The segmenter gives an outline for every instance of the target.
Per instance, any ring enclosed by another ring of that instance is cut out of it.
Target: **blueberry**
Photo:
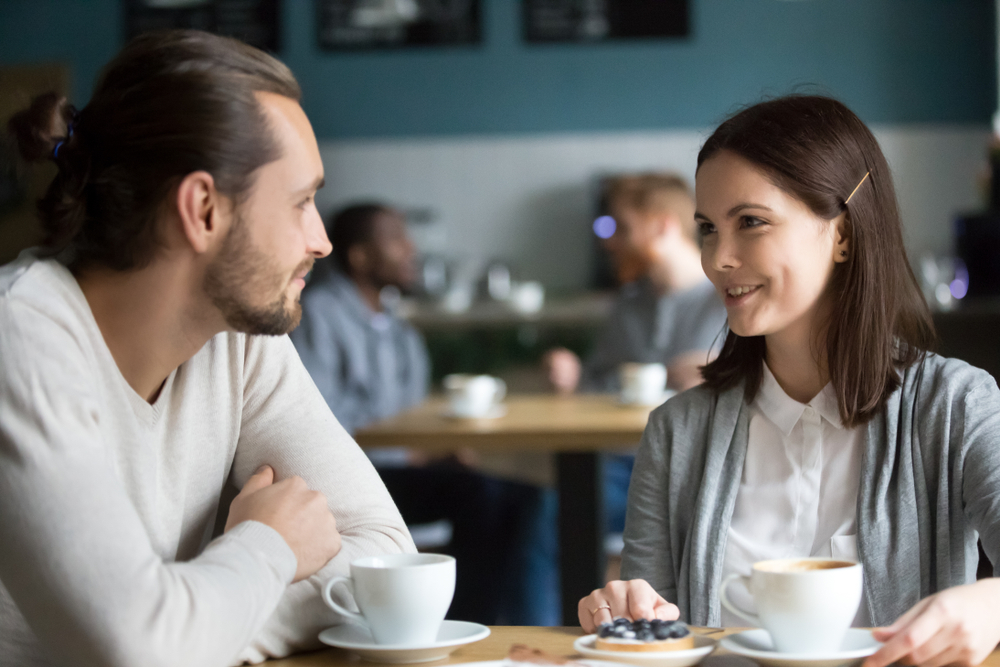
[[[660,625],[654,627],[653,631],[655,636],[657,640],[664,640],[669,638],[670,634],[670,629],[661,623]]]
[[[617,627],[626,626],[630,626],[631,624],[627,618],[621,617],[614,620],[613,624]]]
[[[637,619],[633,624],[634,629],[648,629],[651,625],[650,621],[646,619]]]
[[[666,623],[667,622],[661,619],[654,619],[650,622],[653,629],[665,626]]]
[[[647,628],[638,630],[636,633],[636,639],[646,642],[653,641],[655,638],[653,631]]]
[[[600,625],[597,632],[598,636],[602,638],[606,638],[611,637],[614,633],[614,626],[610,623],[605,623]]]
[[[669,633],[669,637],[673,639],[677,639],[682,638],[687,636],[690,632],[686,625],[682,623],[675,623],[670,629]]]

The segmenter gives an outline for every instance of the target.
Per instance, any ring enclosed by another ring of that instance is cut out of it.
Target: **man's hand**
[[[323,494],[309,489],[303,479],[297,476],[274,483],[274,470],[265,464],[246,483],[231,505],[225,528],[226,532],[243,521],[254,520],[269,526],[280,534],[295,554],[298,562],[294,582],[312,575],[321,568],[341,550],[341,540],[334,517]]]
[[[592,633],[601,624],[623,616],[631,621],[642,618],[649,619],[675,620],[679,618],[679,609],[661,596],[643,579],[636,579],[627,581],[612,581],[603,588],[595,590],[588,596],[580,600],[578,607],[578,617],[585,632]]]
[[[700,384],[704,381],[701,371],[701,367],[707,364],[715,356],[708,351],[692,351],[677,356],[671,359],[668,369],[668,386],[678,392],[682,392]]]
[[[575,391],[579,383],[581,375],[581,363],[577,355],[565,348],[556,348],[547,352],[543,357],[543,363],[549,382],[558,394],[570,394]]]
[[[873,637],[886,645],[865,661],[862,667],[884,667],[898,661],[901,665],[917,665],[921,667],[939,667],[945,665],[972,667],[983,662],[1000,641],[1000,618],[997,614],[997,602],[1000,598],[1000,579],[990,578],[968,585],[958,586],[944,590],[921,601],[889,627],[873,630]]]

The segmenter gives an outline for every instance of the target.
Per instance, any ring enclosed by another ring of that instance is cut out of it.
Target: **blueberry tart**
[[[686,624],[680,621],[672,621],[639,619],[634,622],[624,618],[619,618],[612,622],[605,623],[598,627],[595,642],[595,649],[601,650],[635,652],[674,651],[691,649],[695,647],[694,636]]]

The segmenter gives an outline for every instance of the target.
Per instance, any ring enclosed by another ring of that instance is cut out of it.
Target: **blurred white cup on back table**
[[[666,389],[667,371],[665,365],[658,363],[627,363],[620,366],[619,373],[621,386],[620,401],[625,404],[632,405],[657,405],[663,402]]]
[[[540,282],[534,281],[528,281],[526,282],[516,283],[512,286],[510,294],[508,298],[511,307],[516,311],[523,314],[532,314],[540,312],[545,302],[545,291],[543,286]]]
[[[350,566],[351,577],[337,576],[327,581],[322,590],[323,599],[330,608],[370,629],[376,643],[381,644],[420,646],[434,643],[453,597],[455,582],[455,559],[450,556],[435,554],[391,554],[366,557],[353,561]],[[341,583],[351,590],[361,614],[348,609],[332,598],[332,588]]]
[[[480,418],[496,416],[500,408],[500,404],[506,394],[506,385],[503,380],[487,375],[452,374],[445,377],[443,383],[448,396],[450,415],[461,418]]]

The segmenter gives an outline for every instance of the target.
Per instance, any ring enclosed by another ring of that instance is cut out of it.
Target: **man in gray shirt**
[[[414,328],[393,314],[391,296],[415,280],[414,247],[407,233],[403,216],[391,208],[377,204],[361,204],[346,208],[331,219],[328,231],[334,248],[330,259],[317,262],[314,275],[302,296],[303,313],[300,327],[290,335],[303,361],[337,419],[351,433],[375,421],[389,417],[417,404],[426,397],[429,381],[429,361],[422,337]],[[376,456],[376,463],[388,460]]]
[[[614,392],[619,389],[618,371],[621,364],[630,362],[663,363],[668,369],[668,386],[681,391],[701,383],[699,367],[705,364],[716,339],[720,341],[726,320],[725,308],[702,270],[691,191],[682,178],[673,175],[651,173],[618,177],[609,181],[604,195],[614,229],[603,242],[614,261],[618,280],[623,286],[593,351],[582,365],[576,355],[565,349],[551,350],[545,360],[551,384],[559,393],[571,393],[577,390]]]
[[[700,367],[707,362],[717,339],[721,344],[726,320],[725,308],[703,270],[694,217],[695,204],[689,187],[681,177],[668,174],[651,173],[621,176],[607,182],[604,198],[615,227],[603,243],[614,260],[618,281],[623,285],[594,349],[583,364],[569,349],[550,350],[545,359],[550,382],[560,394],[577,391],[614,392],[620,390],[619,367],[626,362],[663,363],[668,369],[668,386],[680,392],[702,383]],[[607,458],[605,491],[609,531],[619,533],[623,530],[627,492],[633,459],[632,455],[616,455]]]

